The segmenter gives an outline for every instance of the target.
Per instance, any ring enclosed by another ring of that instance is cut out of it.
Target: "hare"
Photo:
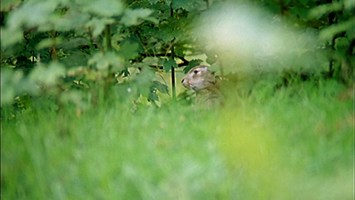
[[[220,104],[220,94],[219,87],[218,85],[216,76],[212,72],[208,70],[208,66],[200,65],[193,68],[183,77],[182,81],[181,81],[184,87],[188,89],[192,89],[196,94],[196,98],[195,103],[198,105],[202,105],[202,106],[206,105],[208,107]]]

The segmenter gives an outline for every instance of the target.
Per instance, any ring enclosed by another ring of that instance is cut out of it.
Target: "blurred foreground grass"
[[[1,198],[6,199],[353,199],[353,164],[354,132],[353,97],[341,98],[342,92],[346,90],[344,86],[332,81],[321,81],[317,84],[305,82],[295,86],[276,90],[263,81],[258,84],[249,96],[232,94],[226,99],[225,106],[218,110],[199,110],[189,106],[175,105],[165,106],[159,109],[149,108],[141,108],[133,112],[122,102],[107,102],[89,110],[80,117],[76,117],[75,112],[68,106],[58,113],[52,103],[46,100],[39,101],[31,110],[26,111],[14,119],[2,121],[1,159]]]

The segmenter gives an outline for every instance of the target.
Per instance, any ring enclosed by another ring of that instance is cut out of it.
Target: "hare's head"
[[[183,86],[189,89],[193,89],[195,91],[199,91],[210,87],[215,85],[216,83],[216,79],[214,74],[208,70],[208,67],[203,65],[201,65],[191,69],[183,78],[181,82],[182,82]]]

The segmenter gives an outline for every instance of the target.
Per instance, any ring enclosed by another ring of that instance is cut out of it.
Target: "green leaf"
[[[116,54],[113,52],[108,52],[104,54],[101,52],[97,53],[88,61],[89,66],[90,65],[94,65],[98,70],[109,70],[110,68],[110,66],[113,71],[119,71],[124,69],[124,63],[121,57]]]
[[[149,17],[153,12],[152,10],[143,8],[138,8],[140,9],[133,9],[135,10],[130,9],[126,9],[126,10],[121,20],[122,23],[127,26],[131,26],[140,24],[143,20],[149,20],[154,22],[155,23],[159,22],[155,19],[156,18]]]
[[[48,86],[52,86],[58,83],[59,79],[65,75],[65,66],[57,62],[52,62],[47,66],[46,66],[42,64],[36,66],[31,73],[29,77],[30,77],[30,79],[38,83],[43,84]]]
[[[172,69],[170,68],[174,68],[178,67],[178,66],[175,60],[171,58],[167,59],[166,59],[163,64],[163,67],[166,72],[170,71]]]
[[[355,17],[353,17],[349,19],[349,20],[338,23],[339,24],[332,25],[324,29],[320,32],[320,38],[324,40],[329,40],[335,35],[338,33],[342,32],[351,31],[355,25]]]
[[[26,1],[23,5],[9,14],[7,25],[11,30],[21,29],[23,26],[29,28],[35,27],[46,24],[57,6],[58,3],[55,1],[42,1],[38,2]]]
[[[104,30],[106,26],[106,25],[114,23],[114,20],[109,18],[104,18],[100,19],[95,17],[94,18],[87,22],[86,26],[87,28],[91,28],[92,30],[93,37],[98,37]]]
[[[152,65],[158,65],[159,61],[159,58],[157,57],[145,57],[142,62],[143,63],[147,66]]]
[[[88,106],[85,103],[85,101],[83,99],[84,94],[82,92],[78,91],[75,91],[71,90],[69,91],[63,92],[60,96],[59,100],[64,104],[72,103],[80,108],[84,109]]]
[[[62,43],[63,40],[59,37],[55,38],[48,38],[44,39],[37,44],[36,48],[39,50],[45,48],[54,47],[52,46],[57,46],[57,45]]]
[[[11,103],[17,93],[16,89],[19,83],[22,79],[23,78],[23,74],[22,71],[14,71],[8,68],[2,67],[1,70],[1,86],[0,84],[1,90],[1,105]]]
[[[1,42],[1,46],[2,48],[6,48],[16,43],[21,42],[24,38],[23,39],[23,34],[21,30],[17,29],[0,28]]]
[[[79,50],[74,50],[76,51],[70,51],[65,57],[60,59],[61,62],[67,66],[70,67],[85,66],[87,64],[88,60],[89,54],[88,54],[84,52]]]
[[[9,9],[14,8],[18,6],[22,1],[20,0],[1,0],[1,5],[0,10],[2,11],[6,11],[4,12],[11,10]]]
[[[190,61],[187,67],[192,68],[198,65],[203,62],[201,59],[194,59]]]
[[[155,77],[155,72],[148,68],[142,68],[142,69],[138,75],[136,76],[135,80],[135,84],[134,84],[137,89],[138,89],[139,93],[146,97],[148,97],[151,91],[151,88],[150,88],[152,81]]]
[[[34,95],[38,94],[39,89],[35,82],[24,76],[22,71],[20,70],[14,70],[7,66],[2,66],[1,71],[1,83],[0,87],[1,93],[1,105],[9,104],[13,102],[15,97],[18,95],[21,95],[25,93],[30,95]]]
[[[148,96],[148,101],[150,101],[154,102],[155,101],[159,101],[159,97],[158,96],[154,90],[151,90]]]
[[[101,16],[106,17],[117,16],[122,14],[124,10],[124,6],[121,1],[115,0],[99,0],[101,1],[95,0],[79,0],[79,5],[80,3],[83,7],[83,10],[92,14]]]
[[[164,23],[159,26],[159,31],[158,29],[155,33],[154,31],[154,36],[164,41],[165,42],[169,42],[181,35],[182,33],[180,32],[181,30],[180,26],[181,26],[180,22],[174,19],[169,19]],[[180,31],[178,31],[179,29]]]
[[[316,7],[312,9],[311,10],[309,13],[309,18],[313,19],[315,18],[317,19],[326,14],[332,12],[341,10],[343,6],[342,2],[332,2],[334,3],[327,4],[323,4]]]
[[[155,4],[160,1],[158,0],[148,0],[150,4]]]
[[[181,9],[179,8],[189,11],[195,10],[202,9],[206,8],[206,2],[203,0],[173,0],[172,3],[173,9]]]
[[[136,42],[129,40],[125,40],[120,46],[120,55],[126,59],[128,59],[127,60],[136,58],[139,54],[138,55],[139,48],[139,44]]]
[[[58,46],[58,48],[61,48],[65,50],[69,50],[73,49],[78,48],[81,46],[88,45],[90,45],[90,41],[86,38],[82,37],[77,37],[75,38],[69,38],[65,41],[61,42]]]
[[[61,12],[53,14],[49,20],[50,24],[48,24],[52,27],[48,27],[60,31],[64,31],[79,30],[83,28],[88,22],[92,17],[87,13],[82,13],[75,9],[69,9],[69,10],[65,12],[65,14],[59,13]]]
[[[169,94],[168,86],[167,85],[162,83],[158,81],[153,81],[152,89],[153,88],[155,88],[162,93]]]
[[[189,70],[198,65],[203,61],[199,59],[194,59],[192,60],[191,60],[187,66],[183,69],[183,72],[186,74]]]
[[[344,3],[345,9],[350,10],[355,8],[355,1],[353,0],[344,0]]]
[[[339,37],[341,38],[337,38],[335,41],[335,49],[338,50],[342,51],[346,51],[350,44],[349,40],[345,37]]]

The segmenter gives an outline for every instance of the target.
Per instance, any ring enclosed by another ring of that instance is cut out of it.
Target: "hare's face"
[[[215,79],[214,75],[210,72],[206,66],[198,66],[193,68],[185,75],[185,76],[181,81],[184,87],[198,91],[208,87],[214,84],[215,84]]]

